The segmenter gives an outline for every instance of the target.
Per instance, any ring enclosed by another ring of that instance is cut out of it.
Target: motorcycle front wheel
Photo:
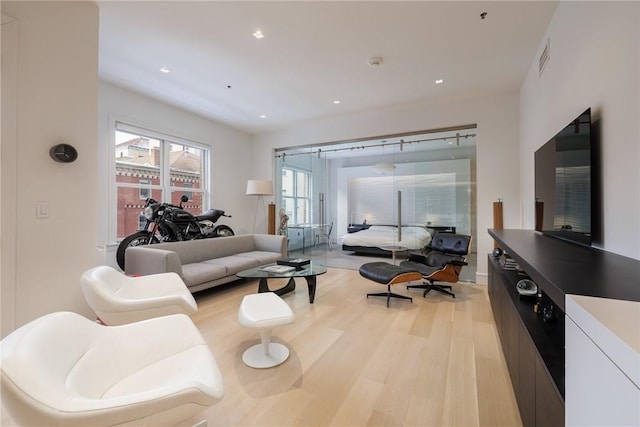
[[[234,236],[234,233],[232,229],[228,226],[224,225],[220,225],[215,228],[215,231],[216,237],[223,237]]]
[[[128,236],[122,240],[118,247],[116,254],[116,260],[119,267],[124,271],[125,269],[125,252],[128,247],[144,245],[149,244],[159,243],[159,240],[155,236],[151,236],[151,233],[143,231],[139,231]]]

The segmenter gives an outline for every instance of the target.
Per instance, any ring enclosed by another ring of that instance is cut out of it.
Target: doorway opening
[[[419,245],[439,232],[454,232],[473,236],[477,234],[476,205],[476,125],[466,125],[452,128],[406,133],[277,149],[275,153],[276,171],[276,208],[295,220],[288,224],[290,256],[304,256],[316,258],[332,267],[357,269],[361,264],[382,256],[392,256],[381,252],[362,250],[355,251],[343,242],[359,229],[375,227],[396,227],[395,244],[408,247],[411,251],[420,250]],[[477,259],[476,246],[473,239],[467,265],[463,270],[462,281],[475,282]],[[291,174],[306,177],[307,187],[291,186]],[[318,243],[319,229],[325,230],[331,226],[331,233]],[[428,235],[424,239],[421,227]]]

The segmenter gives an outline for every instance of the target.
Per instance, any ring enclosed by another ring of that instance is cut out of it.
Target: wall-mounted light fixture
[[[372,169],[377,173],[381,174],[385,174],[392,173],[396,168],[396,166],[390,163],[383,162],[381,163],[377,163],[372,166]]]

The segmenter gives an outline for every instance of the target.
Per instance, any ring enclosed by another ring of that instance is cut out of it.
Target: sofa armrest
[[[168,250],[153,248],[146,246],[144,247],[131,247],[126,249],[125,256],[125,273],[129,275],[147,275],[160,273],[173,272],[177,273],[182,278],[182,265],[178,253]]]
[[[257,234],[253,234],[254,241],[254,245],[256,250],[269,252],[279,252],[283,258],[287,256],[287,244],[286,237],[282,235],[275,235]]]

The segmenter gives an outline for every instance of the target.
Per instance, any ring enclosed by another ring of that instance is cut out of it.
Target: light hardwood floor
[[[257,292],[257,281],[236,282],[230,286],[196,294],[199,310],[192,318],[211,348],[223,375],[226,396],[193,421],[206,418],[210,426],[520,426],[521,422],[493,319],[485,285],[454,284],[455,299],[432,292],[424,299],[420,290],[406,291],[404,286],[394,287],[395,292],[412,296],[414,301],[392,300],[388,309],[385,298],[366,298],[366,293],[383,291],[384,287],[360,277],[357,271],[344,269],[329,269],[326,275],[319,276],[315,304],[309,304],[306,282],[299,280],[295,292],[282,296],[296,314],[295,323],[273,329],[273,340],[287,345],[291,351],[290,358],[278,367],[262,370],[252,369],[242,363],[241,356],[245,349],[259,342],[257,331],[240,327],[237,321],[237,310],[243,295]],[[268,284],[274,288],[285,281],[274,280]]]

